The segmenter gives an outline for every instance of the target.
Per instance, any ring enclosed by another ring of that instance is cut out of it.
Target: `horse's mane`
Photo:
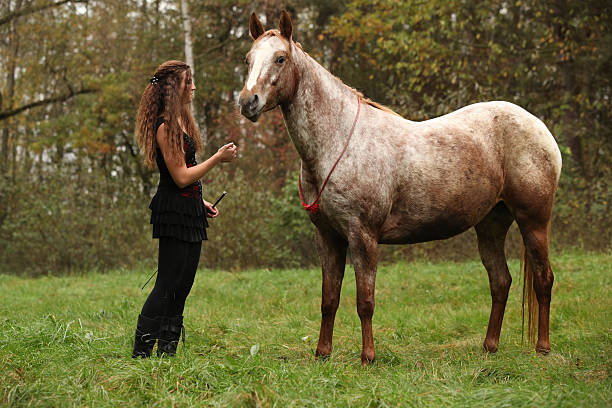
[[[342,83],[349,88],[351,92],[359,98],[362,102],[382,111],[401,117],[400,115],[388,107],[373,101],[365,96],[359,91],[354,88],[347,85],[338,77],[330,73],[331,75]],[[262,34],[262,37],[275,36],[279,37],[285,40],[282,36],[279,30],[275,29],[271,29]],[[309,54],[305,51],[300,43],[296,41],[292,42],[306,55],[311,58]]]
[[[400,115],[391,109],[383,105],[373,101],[371,99],[367,98],[360,92],[354,88],[351,87],[347,85],[352,92],[354,94],[358,97],[359,97],[361,101],[373,107],[388,113],[401,117],[401,115]]]

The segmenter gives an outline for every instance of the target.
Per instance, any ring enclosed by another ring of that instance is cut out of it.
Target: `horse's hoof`
[[[368,366],[372,364],[375,360],[375,354],[370,355],[372,356],[365,355],[367,354],[362,354],[361,356],[361,360],[362,366]]]
[[[498,344],[488,343],[485,341],[484,345],[483,343],[483,348],[484,352],[491,353],[496,353],[498,350]]]
[[[542,355],[547,355],[549,354],[551,349],[549,341],[538,341],[535,348],[536,349],[536,353]]]
[[[317,350],[315,353],[315,359],[318,361],[327,361],[330,357],[331,353],[324,353]]]

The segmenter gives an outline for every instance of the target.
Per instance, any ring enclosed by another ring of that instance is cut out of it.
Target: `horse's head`
[[[251,16],[249,30],[254,42],[250,50],[246,55],[246,62],[248,66],[248,73],[246,82],[240,94],[238,103],[242,114],[253,122],[257,121],[261,114],[281,104],[289,103],[293,99],[299,80],[299,74],[293,58],[292,49],[292,24],[289,14],[283,9],[280,19],[279,29],[266,31],[254,12]]]

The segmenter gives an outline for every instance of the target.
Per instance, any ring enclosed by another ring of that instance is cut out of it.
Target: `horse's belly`
[[[449,238],[465,231],[480,222],[499,200],[498,196],[499,187],[492,184],[482,183],[479,188],[470,189],[457,196],[452,200],[435,200],[427,202],[410,200],[402,202],[393,206],[380,231],[379,242],[386,244],[399,244],[416,243]]]
[[[384,223],[382,232],[379,239],[379,243],[384,244],[410,244],[450,238],[463,232],[470,228],[474,224],[468,219],[461,219],[456,217],[435,219],[428,222],[407,222],[405,220],[393,218]]]

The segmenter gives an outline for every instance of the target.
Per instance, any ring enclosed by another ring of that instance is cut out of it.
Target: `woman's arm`
[[[232,142],[221,147],[215,154],[205,161],[194,166],[188,168],[182,159],[178,162],[171,159],[170,148],[168,143],[167,130],[165,124],[161,124],[158,129],[156,135],[156,141],[161,150],[166,165],[175,183],[179,188],[183,188],[195,182],[201,178],[216,165],[221,162],[231,162],[236,156],[237,148]]]

